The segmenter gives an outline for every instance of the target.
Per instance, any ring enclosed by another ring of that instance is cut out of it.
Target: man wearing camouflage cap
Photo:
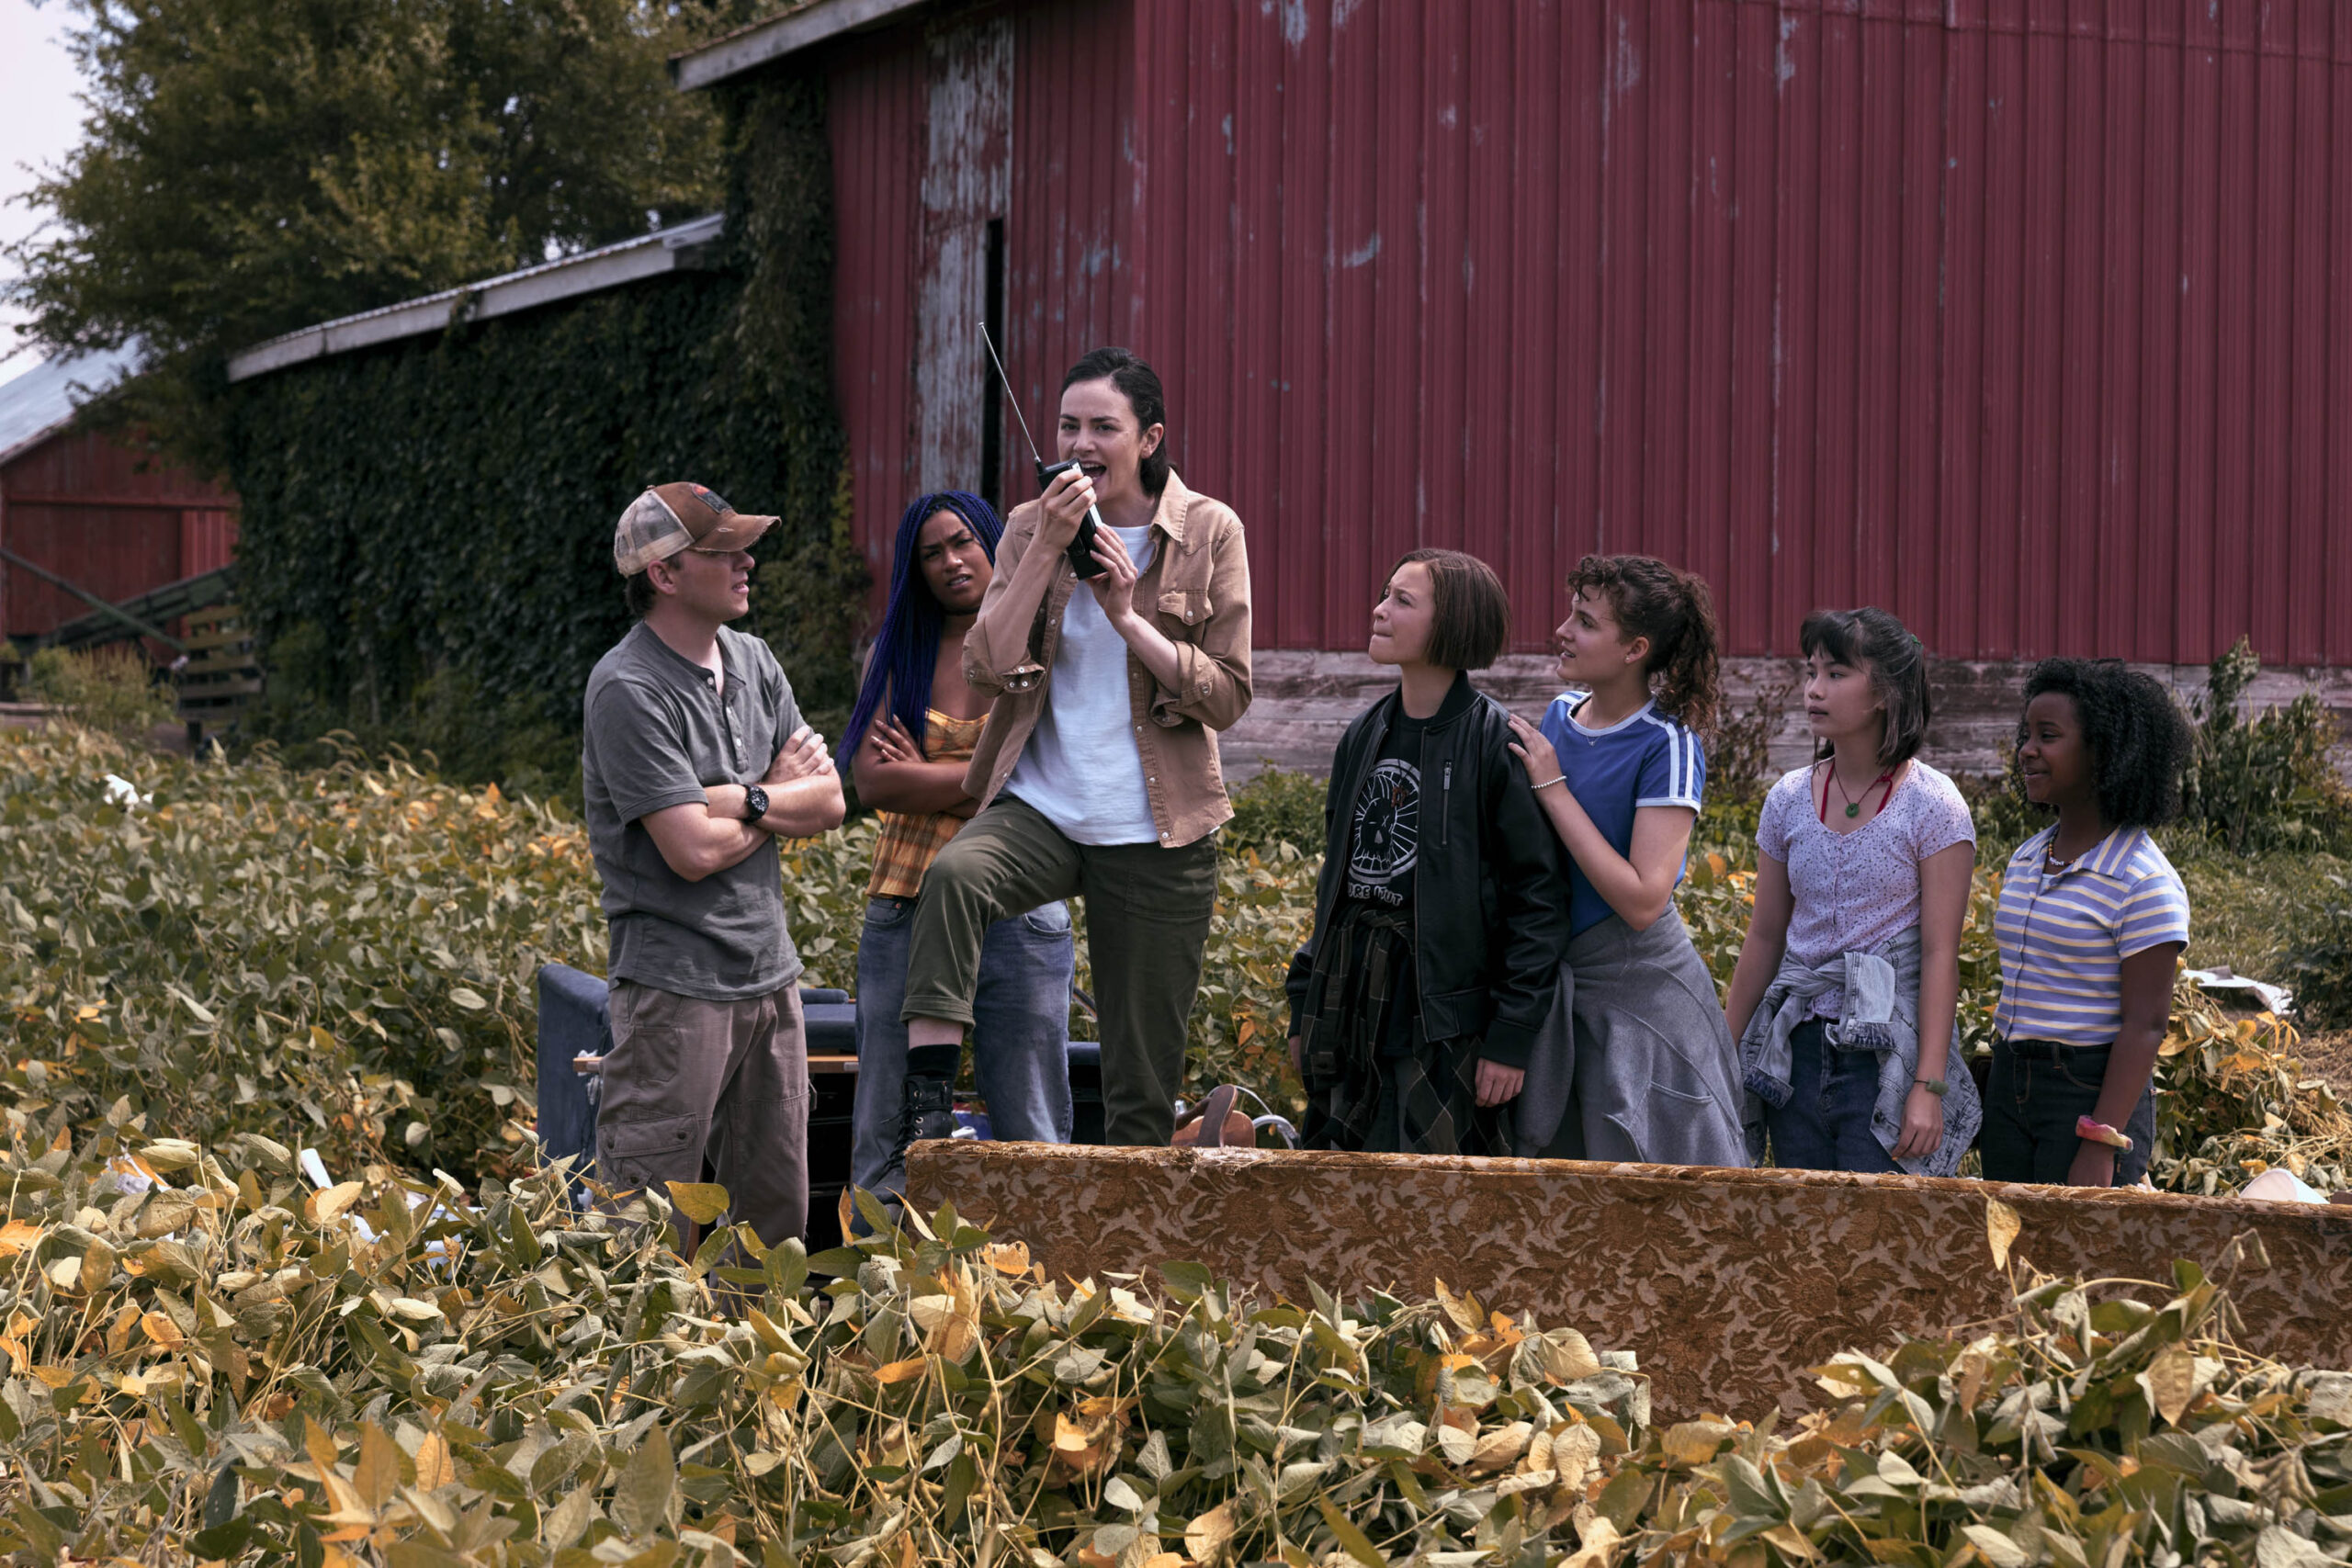
[[[749,611],[750,547],[777,519],[741,514],[705,486],[677,482],[650,488],[621,514],[613,552],[637,626],[596,664],[584,694],[583,779],[589,835],[611,933],[609,976],[614,1046],[605,1061],[596,1141],[600,1180],[616,1191],[702,1180],[706,1156],[733,1201],[732,1221],[748,1222],[769,1247],[803,1233],[807,1205],[806,1132],[809,1088],[797,980],[803,969],[786,924],[776,839],[825,833],[844,818],[843,791],[822,740],[803,723],[789,683],[765,643],[726,626]]]

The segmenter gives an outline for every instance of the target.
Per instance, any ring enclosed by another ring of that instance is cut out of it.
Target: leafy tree
[[[730,21],[733,0],[68,0],[83,16],[72,45],[86,81],[85,138],[24,199],[54,214],[44,230],[9,250],[21,276],[11,289],[41,339],[61,349],[145,342],[153,369],[123,401],[189,458],[218,464],[220,436],[205,405],[230,353],[280,333],[541,261],[559,251],[608,243],[715,208],[722,196],[719,122],[706,96],[675,93],[663,57]]]

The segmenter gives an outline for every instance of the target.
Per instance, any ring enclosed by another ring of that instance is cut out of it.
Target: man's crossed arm
[[[839,827],[845,817],[845,802],[837,772],[821,739],[804,725],[783,746],[761,784],[769,796],[768,811],[755,822],[743,820],[748,790],[735,784],[708,786],[704,804],[685,803],[650,813],[641,819],[667,865],[683,879],[694,883],[740,863],[771,837],[809,838]]]

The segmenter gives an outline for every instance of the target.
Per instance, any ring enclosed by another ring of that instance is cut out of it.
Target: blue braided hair
[[[925,522],[944,509],[965,521],[993,563],[1003,524],[995,510],[978,495],[950,490],[921,496],[904,512],[896,535],[888,601],[864,682],[836,756],[837,768],[848,773],[856,749],[880,706],[886,686],[890,695],[890,712],[921,749],[924,744],[928,705],[944,615],[943,608],[930,591],[916,558],[918,536]]]

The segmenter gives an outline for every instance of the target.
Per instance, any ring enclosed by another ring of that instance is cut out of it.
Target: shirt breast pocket
[[[1205,589],[1171,589],[1159,593],[1158,608],[1161,632],[1176,640],[1197,641],[1201,631],[1211,616],[1211,602]]]

